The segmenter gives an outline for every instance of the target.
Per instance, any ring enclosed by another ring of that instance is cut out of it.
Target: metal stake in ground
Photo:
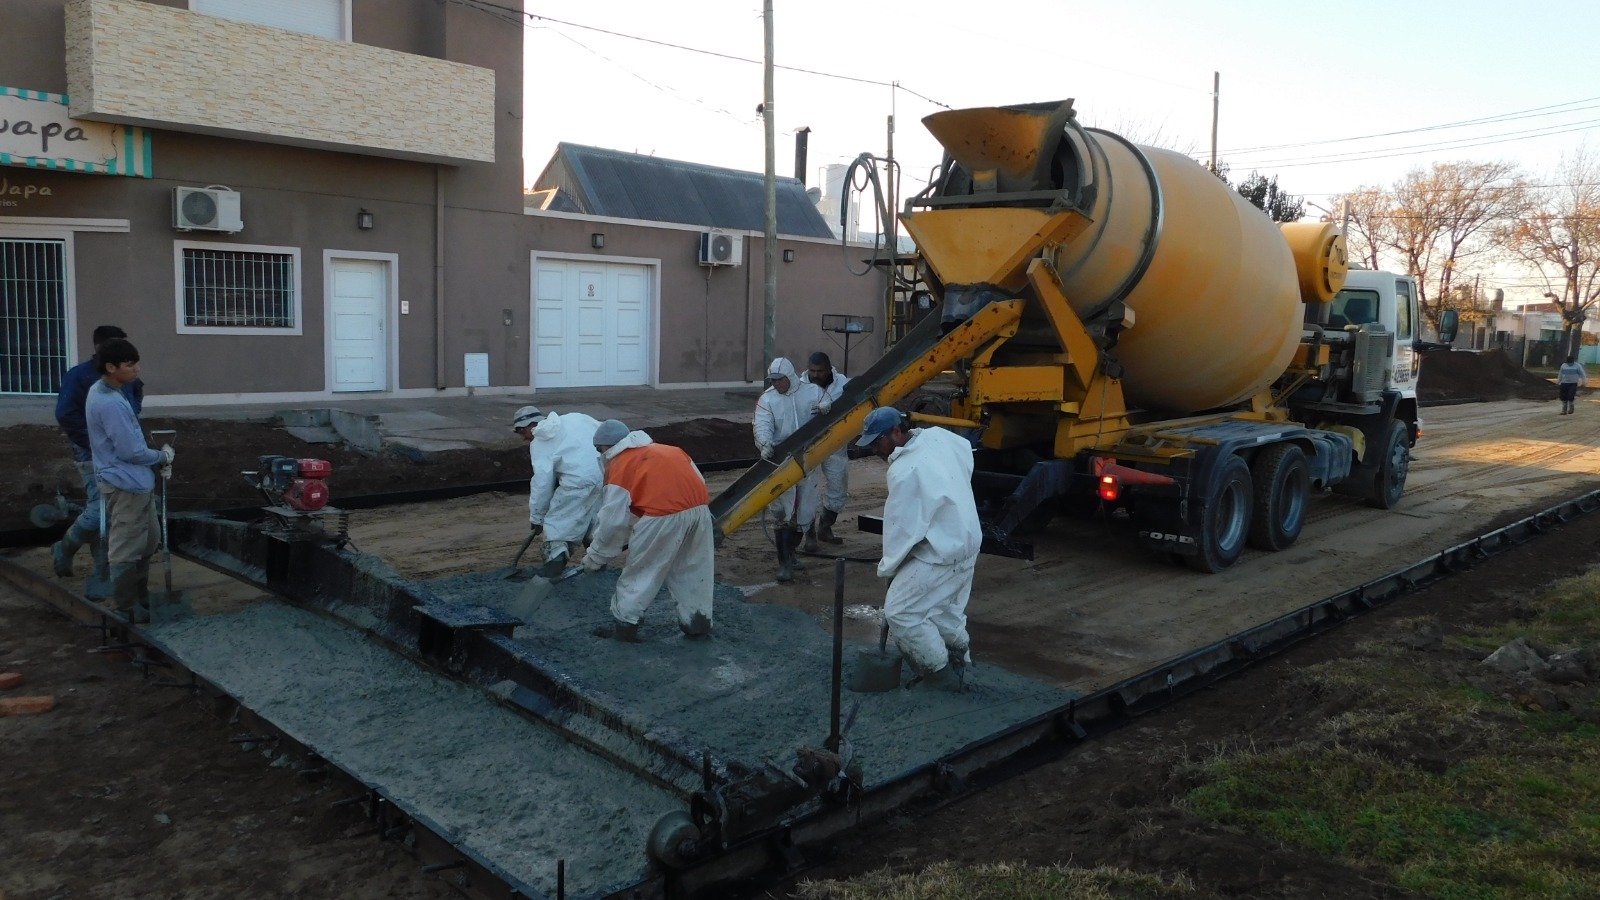
[[[830,729],[825,748],[837,755],[842,744],[841,725],[841,709],[844,597],[844,577],[846,560],[839,558],[835,564],[835,595],[834,599],[831,686]]]
[[[169,535],[168,488],[171,472],[171,465],[162,465],[160,476],[159,512],[160,516],[160,540],[163,557],[165,592],[151,592],[148,602],[151,624],[157,624],[179,618],[192,612],[192,606],[185,592],[174,592],[172,585],[172,566]],[[152,443],[176,445],[176,430],[156,430],[151,432]]]

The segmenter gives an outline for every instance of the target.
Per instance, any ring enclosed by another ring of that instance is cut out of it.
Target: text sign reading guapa
[[[149,135],[142,128],[70,119],[66,96],[0,86],[0,164],[69,171],[151,177]]]

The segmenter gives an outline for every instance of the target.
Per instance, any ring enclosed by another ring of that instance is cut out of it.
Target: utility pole
[[[1218,161],[1217,157],[1219,106],[1220,102],[1220,71],[1214,71],[1213,102],[1213,117],[1211,133],[1210,154],[1210,168],[1214,174],[1218,173]]]
[[[776,200],[774,92],[774,45],[773,0],[764,0],[764,93],[763,110],[765,141],[765,231],[764,235],[765,309],[762,372],[776,356],[777,306],[777,223]]]

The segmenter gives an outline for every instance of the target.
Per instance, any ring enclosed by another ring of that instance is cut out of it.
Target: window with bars
[[[40,240],[0,238],[0,394],[53,394],[59,391],[64,372],[71,363],[68,356],[65,241],[57,239]]]
[[[177,248],[180,301],[179,332],[274,333],[300,334],[299,253],[294,248],[239,247],[232,245],[202,245],[180,242]]]

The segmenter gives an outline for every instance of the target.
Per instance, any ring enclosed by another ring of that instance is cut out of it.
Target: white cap
[[[536,406],[528,405],[519,409],[515,414],[512,425],[513,430],[520,430],[541,420],[545,416]]]

